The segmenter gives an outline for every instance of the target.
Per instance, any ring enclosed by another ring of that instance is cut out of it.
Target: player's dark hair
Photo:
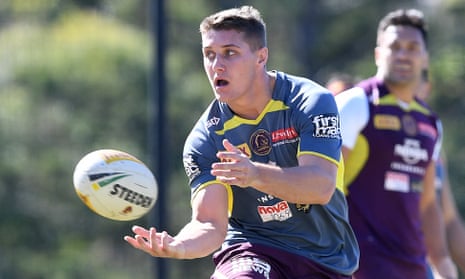
[[[234,30],[244,33],[244,38],[249,45],[252,51],[257,50],[266,46],[266,25],[261,16],[260,12],[256,9],[250,6],[241,6],[243,7],[224,10],[207,17],[200,23],[200,32],[203,34],[211,30]]]
[[[419,30],[422,36],[425,46],[427,45],[428,33],[427,27],[425,22],[423,13],[419,10],[415,9],[398,9],[387,14],[380,22],[378,26],[378,42],[379,44],[379,39],[384,31],[390,26],[409,26]]]

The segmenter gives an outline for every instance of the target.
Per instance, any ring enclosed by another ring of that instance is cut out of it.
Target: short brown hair
[[[224,10],[207,17],[201,22],[200,29],[201,35],[211,30],[234,30],[244,33],[244,37],[252,50],[256,50],[266,46],[266,26],[259,11],[251,6],[241,6],[243,7]]]
[[[384,31],[390,26],[409,26],[419,30],[422,36],[424,42],[426,47],[427,41],[427,27],[425,22],[423,13],[419,10],[415,9],[399,9],[389,13],[381,20],[379,24],[377,33],[378,39],[377,43],[379,44],[379,39]]]

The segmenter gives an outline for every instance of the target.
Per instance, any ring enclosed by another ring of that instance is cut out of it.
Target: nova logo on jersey
[[[399,156],[403,158],[404,162],[405,162],[409,164],[414,165],[421,161],[427,161],[428,159],[428,155],[427,150],[421,148],[420,143],[420,141],[415,139],[405,139],[404,144],[396,144],[394,148],[394,154]]]
[[[337,138],[337,139],[341,138],[340,131],[339,116],[336,114],[319,114],[321,115],[316,115],[312,117],[311,121],[314,127],[314,131],[313,136],[319,138]]]
[[[284,221],[292,217],[292,212],[287,202],[285,201],[281,201],[281,202],[268,206],[258,206],[257,209],[258,213],[260,216],[263,222],[276,221]]]

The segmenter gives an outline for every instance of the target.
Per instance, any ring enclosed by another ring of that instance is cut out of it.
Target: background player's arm
[[[441,196],[441,203],[443,214],[446,230],[446,237],[452,258],[464,274],[465,272],[465,225],[461,216],[457,209],[448,178],[447,158],[443,157],[443,161],[444,173]]]
[[[435,185],[434,187],[435,171],[435,162],[433,160],[426,169],[426,173],[424,177],[423,190],[420,203],[420,211],[423,230],[425,237],[425,243],[428,250],[428,253],[435,268],[439,274],[445,278],[457,278],[457,271],[455,266],[450,259],[445,236],[444,224],[436,198]]]
[[[185,259],[199,258],[209,255],[220,247],[226,235],[228,220],[228,201],[227,192],[223,184],[214,184],[200,190],[193,198],[192,203],[192,217],[190,222],[186,224],[182,230],[174,237],[165,232],[157,232],[154,228],[146,229],[137,226],[133,228],[135,235],[134,237],[126,236],[125,240],[135,248],[139,249],[153,256],[158,257]]]

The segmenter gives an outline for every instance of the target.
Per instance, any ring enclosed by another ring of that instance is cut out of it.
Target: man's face
[[[211,30],[202,35],[202,47],[204,68],[217,99],[221,101],[229,103],[239,101],[239,99],[253,90],[253,82],[256,78],[259,67],[263,67],[263,49],[252,51],[244,38],[243,34],[235,30]]]
[[[379,43],[375,50],[375,58],[378,69],[378,74],[382,77],[389,83],[399,85],[407,85],[417,83],[421,76],[422,69],[424,69],[428,63],[428,56],[424,42],[420,31],[410,26],[394,26],[390,25],[384,32],[379,39]]]

